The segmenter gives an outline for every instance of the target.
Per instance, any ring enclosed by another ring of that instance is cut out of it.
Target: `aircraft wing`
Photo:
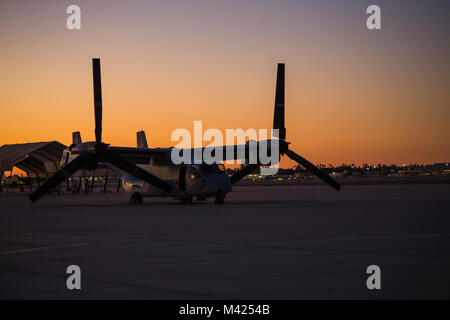
[[[200,148],[196,148],[190,149],[192,160],[193,161],[196,152],[201,153],[203,158],[204,153],[211,154],[214,158],[217,151],[222,153],[221,157],[217,157],[216,159],[220,158],[220,161],[235,160],[241,160],[247,162],[252,158],[251,150],[255,153],[253,155],[254,159],[259,159],[260,148],[264,151],[264,154],[270,157],[272,150],[271,140],[264,140],[262,141],[250,141],[245,144],[235,145],[216,146]],[[286,144],[284,141],[279,141],[278,150],[280,151],[273,150],[275,152],[279,155],[282,147]],[[255,144],[256,148],[251,148],[251,143]]]
[[[166,148],[144,148],[122,147],[110,147],[108,148],[114,151],[127,160],[136,164],[149,164],[152,157],[161,157],[170,156],[170,149]]]

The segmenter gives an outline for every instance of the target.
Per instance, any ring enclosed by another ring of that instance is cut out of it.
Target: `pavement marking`
[[[107,244],[118,244],[127,242],[131,242],[142,241],[146,239],[128,239],[130,240],[110,241],[94,242],[90,242],[70,244],[52,246],[40,247],[26,248],[14,250],[0,252],[0,256],[12,255],[14,254],[31,253],[55,249],[67,248],[76,247],[80,247],[92,245]]]

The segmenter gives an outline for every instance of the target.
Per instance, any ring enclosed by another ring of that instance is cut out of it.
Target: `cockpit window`
[[[203,175],[214,174],[216,173],[215,169],[213,165],[203,165],[205,164],[201,165],[200,170]]]
[[[193,180],[199,177],[200,175],[199,171],[194,167],[191,167],[190,172],[191,176],[191,180]]]

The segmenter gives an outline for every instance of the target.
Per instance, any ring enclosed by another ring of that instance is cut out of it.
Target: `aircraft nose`
[[[206,183],[203,189],[204,194],[205,193],[219,193],[217,192],[227,193],[231,191],[231,183],[227,175],[223,174],[210,174],[212,175],[208,175],[206,179]]]

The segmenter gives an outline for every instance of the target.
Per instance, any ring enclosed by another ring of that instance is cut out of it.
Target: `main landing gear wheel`
[[[137,192],[136,192],[132,194],[130,198],[130,202],[128,203],[133,204],[141,204],[143,203],[143,199],[141,194]]]
[[[206,197],[202,196],[197,196],[197,199],[195,200],[200,201],[206,201]]]
[[[223,205],[224,203],[224,195],[220,194],[218,194],[215,199],[215,204],[219,205]]]
[[[182,204],[191,204],[193,200],[193,199],[192,195],[186,194],[182,196],[181,201]]]

